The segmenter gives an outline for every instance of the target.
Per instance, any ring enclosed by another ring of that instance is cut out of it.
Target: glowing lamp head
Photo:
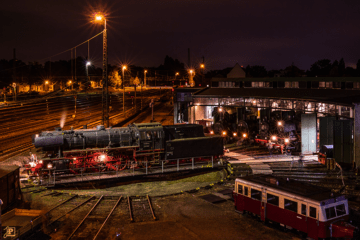
[[[86,66],[90,66],[91,64],[91,62],[89,60],[87,63],[86,61]]]
[[[50,81],[45,81],[45,84],[48,84],[49,82]]]
[[[205,67],[204,64],[201,64],[200,67],[203,68]]]
[[[147,73],[147,70],[145,70],[144,73]],[[126,70],[126,67],[125,68]]]
[[[193,70],[190,70],[190,74],[194,73],[193,72]]]
[[[235,133],[234,131],[233,136],[236,137],[237,135],[236,131]]]
[[[96,14],[95,16],[95,20],[98,21],[102,21],[104,17],[104,16],[100,14]]]
[[[222,134],[224,136],[228,135],[227,134],[226,131],[223,131]]]
[[[106,155],[105,154],[101,154],[99,158],[101,160],[99,161],[104,161],[106,157]]]
[[[70,84],[73,82],[70,80],[69,83]]]
[[[280,121],[278,121],[278,126],[282,126],[282,122]]]
[[[180,74],[177,72],[176,72],[175,76],[176,74],[176,76]]]
[[[275,136],[273,136],[270,138],[274,141],[276,141],[277,137]]]
[[[127,70],[125,69],[128,67],[124,66],[122,68],[123,70]],[[146,71],[145,70],[145,72],[146,72]]]
[[[37,134],[36,133],[35,138],[39,137],[39,134]]]
[[[219,112],[222,112],[223,109],[221,108],[219,108]]]
[[[210,131],[210,134],[214,134],[214,131]]]
[[[243,138],[246,138],[247,136],[247,134],[245,133],[243,133]]]
[[[287,138],[283,141],[285,141],[285,143],[289,143],[289,139]]]

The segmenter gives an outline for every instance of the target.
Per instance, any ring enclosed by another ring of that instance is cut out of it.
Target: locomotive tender
[[[57,128],[53,131],[45,131],[33,136],[33,143],[36,148],[41,148],[48,155],[40,160],[35,160],[30,163],[32,172],[38,173],[45,169],[51,169],[62,170],[73,169],[71,173],[77,173],[77,169],[82,168],[82,171],[92,171],[121,170],[131,167],[140,167],[149,164],[159,163],[160,160],[167,160],[195,158],[195,161],[211,159],[217,158],[223,155],[223,142],[221,137],[204,137],[203,126],[194,124],[184,125],[175,125],[163,126],[159,123],[143,123],[137,124],[133,123],[127,127],[111,128],[106,128],[102,125],[97,126],[96,129],[86,129],[72,130],[64,130]]]
[[[359,229],[346,222],[349,220],[349,209],[347,199],[342,195],[331,193],[331,190],[291,180],[274,177],[270,175],[264,175],[260,176],[249,176],[235,179],[235,187],[233,194],[236,210],[243,213],[248,212],[258,215],[263,222],[270,221],[282,224],[298,230],[306,234],[313,239],[334,237],[332,238],[354,238],[359,237]]]

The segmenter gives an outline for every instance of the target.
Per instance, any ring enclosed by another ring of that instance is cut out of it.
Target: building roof
[[[245,78],[246,74],[245,72],[237,62],[236,64],[231,71],[227,74],[227,78]]]
[[[0,164],[0,178],[1,178],[14,171],[20,168],[18,167],[20,166],[14,165],[10,165]]]
[[[284,77],[264,78],[250,78],[230,77],[227,78],[216,76],[211,79],[211,81],[234,81],[236,82],[241,81],[262,82],[272,82],[276,81],[287,82],[306,82],[311,81],[322,82],[360,82],[360,77]]]
[[[360,103],[360,90],[353,90],[331,89],[309,89],[287,88],[282,89],[280,88],[206,88],[201,91],[199,91],[193,94],[193,98],[202,97],[210,97],[233,98],[239,97],[258,98],[272,98],[276,99],[303,100],[333,103],[338,104],[351,105],[356,102],[356,103]]]

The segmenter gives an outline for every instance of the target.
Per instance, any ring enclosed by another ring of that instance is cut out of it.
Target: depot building
[[[256,117],[260,123],[262,111],[268,114],[275,111],[294,111],[302,114],[301,129],[302,154],[310,154],[318,152],[322,145],[331,145],[335,143],[334,150],[336,162],[346,162],[356,167],[360,167],[360,78],[338,78],[334,77],[314,78],[306,77],[296,78],[245,78],[245,71],[238,64],[224,77],[216,77],[211,79],[210,86],[205,88],[174,88],[174,123],[192,123],[201,124],[210,129],[215,122],[214,111],[224,108],[229,114],[236,115],[235,121],[246,120],[243,114],[245,110],[254,113],[251,117]]]

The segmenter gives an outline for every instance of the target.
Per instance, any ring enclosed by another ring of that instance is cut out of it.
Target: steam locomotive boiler
[[[43,169],[69,170],[73,173],[78,173],[80,168],[83,171],[97,171],[120,170],[134,166],[139,167],[147,165],[156,164],[161,160],[186,159],[195,158],[195,161],[217,158],[223,154],[223,143],[221,137],[204,137],[203,126],[194,124],[186,125],[175,125],[163,126],[159,123],[144,123],[140,124],[131,124],[127,127],[113,128],[106,128],[102,125],[97,126],[96,129],[92,129],[64,130],[57,128],[53,131],[45,131],[33,136],[33,143],[36,148],[41,148],[45,154],[44,158],[31,162],[31,171],[35,174],[41,173]]]

